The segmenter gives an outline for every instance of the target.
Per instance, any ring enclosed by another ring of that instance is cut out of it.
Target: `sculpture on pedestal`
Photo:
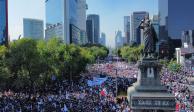
[[[128,90],[128,99],[131,109],[135,112],[174,112],[176,104],[175,100],[175,96],[167,91],[167,88],[161,84],[160,79],[160,73],[162,66],[159,62],[154,56],[154,55],[156,51],[156,44],[158,40],[156,34],[156,33],[148,17],[146,16],[142,21],[139,27],[144,30],[144,42],[145,46],[143,51],[144,57],[138,62],[138,66],[139,70],[138,75],[137,82],[132,85],[134,86],[129,87]]]
[[[152,25],[148,16],[144,16],[146,17],[141,21],[140,26],[139,24],[140,29],[143,29],[144,39],[144,44],[145,48],[144,46],[144,52],[143,50],[144,57],[153,56],[153,55],[155,52],[156,48],[156,44],[158,40],[156,33],[153,26]]]

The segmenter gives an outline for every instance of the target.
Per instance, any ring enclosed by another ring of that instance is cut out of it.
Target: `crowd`
[[[137,78],[138,70],[137,65],[125,63],[126,62],[115,62],[113,63],[109,64],[111,63],[95,64],[92,66],[91,65],[89,69],[91,73],[95,73],[99,72],[103,74],[106,74],[112,77],[118,77],[133,78]],[[116,71],[117,69],[117,73],[116,75]]]
[[[193,112],[194,110],[194,103],[193,96],[194,94],[192,92],[189,88],[190,83],[188,79],[194,77],[193,72],[191,70],[184,68],[178,72],[175,73],[167,69],[168,68],[163,68],[161,75],[161,80],[162,84],[166,85],[168,89],[168,91],[174,94],[176,98],[177,103],[176,106],[176,111],[185,112]]]
[[[51,86],[45,85],[45,89],[34,94],[24,93],[14,93],[10,91],[0,94],[0,112],[13,112],[11,111],[18,112],[131,112],[128,104],[127,98],[122,96],[118,98],[117,95],[116,83],[119,89],[126,91],[127,87],[131,85],[132,83],[136,81],[134,78],[128,78],[129,73],[132,68],[127,72],[123,75],[122,70],[118,70],[118,78],[116,78],[112,71],[108,69],[111,66],[118,69],[115,62],[113,64],[91,65],[90,69],[88,69],[88,73],[84,74],[78,82],[74,82],[73,85],[69,84],[65,79],[63,82],[55,82]],[[94,77],[101,77],[97,74],[95,70],[99,70],[99,74],[102,71],[108,79],[101,85],[93,86],[92,87],[87,85],[87,81],[92,79]],[[123,69],[129,69],[126,63],[118,63],[125,68]],[[99,66],[104,67],[103,69],[98,69]],[[113,68],[112,69],[114,72]],[[135,74],[130,74],[133,75]],[[134,76],[129,76],[132,77]]]
[[[74,84],[70,84],[68,80],[64,80],[63,82],[53,81],[53,84],[49,85],[45,85],[45,88],[38,92],[31,94],[24,92],[19,93],[15,93],[10,90],[6,92],[0,94],[0,112],[131,112],[126,96],[122,96],[118,97],[118,91],[126,91],[128,87],[132,85],[136,80],[138,72],[137,65],[130,65],[124,62],[114,62],[112,63],[107,63],[95,64],[88,66],[88,72],[83,74],[82,73],[82,78],[78,81],[72,83]],[[167,69],[168,68],[163,68],[161,74],[161,83],[167,87],[169,92],[173,93],[175,95],[177,103],[176,108],[178,112],[193,112],[194,101],[191,92],[187,86],[191,83],[187,80],[191,77],[194,77],[193,73],[189,70],[183,69],[179,72],[174,73]],[[108,77],[106,81],[102,85],[90,86],[87,83],[88,80],[92,80],[93,77]],[[116,87],[116,85],[118,85],[119,90]]]

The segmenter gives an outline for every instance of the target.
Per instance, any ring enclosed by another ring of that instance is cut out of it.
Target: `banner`
[[[88,86],[99,86],[103,84],[108,78],[107,77],[103,78],[93,77],[93,80],[88,80],[87,82]]]

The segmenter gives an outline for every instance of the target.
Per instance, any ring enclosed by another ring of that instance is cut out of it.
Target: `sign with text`
[[[175,108],[176,104],[174,99],[133,99],[132,102],[132,106],[135,107],[149,107],[147,108],[152,107],[164,107],[171,108]]]

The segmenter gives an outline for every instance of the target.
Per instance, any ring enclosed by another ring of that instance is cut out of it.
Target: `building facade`
[[[44,25],[43,20],[34,19],[24,18],[23,21],[23,29],[24,37],[26,38],[39,39],[43,39],[44,37]]]
[[[101,45],[106,46],[106,34],[105,33],[101,33],[100,42]]]
[[[87,36],[87,43],[94,43],[94,30],[93,26],[94,28],[93,21],[92,20],[87,20],[86,23],[87,30],[86,28]]]
[[[194,30],[189,30],[189,34],[191,45],[194,46]]]
[[[182,31],[182,36],[181,40],[182,42],[182,46],[186,45],[185,44],[185,43],[189,46],[191,47],[194,46],[194,30],[189,30],[187,31]]]
[[[193,13],[194,7],[193,8],[194,1],[192,0],[187,0],[186,2],[184,1],[178,0],[180,1],[174,0],[159,0],[159,10],[160,28],[160,40],[163,39],[168,39],[169,36],[172,39],[181,39],[181,32],[184,31],[190,30],[194,29],[194,21],[193,23],[194,17]]]
[[[145,16],[149,16],[149,13],[144,11],[141,11],[137,12],[133,12],[132,16],[131,17],[131,40],[129,41],[134,42],[138,44],[141,44],[141,37],[142,39],[141,34],[141,28],[140,30],[139,26],[141,22],[145,17]]]
[[[69,44],[74,42],[75,38],[77,39],[75,40],[80,40],[80,30],[78,27],[78,14],[77,10],[78,6],[78,0],[46,0],[46,35],[46,39],[48,39],[56,36],[61,39],[64,43]],[[71,33],[75,33],[76,34],[71,34]],[[74,26],[76,27],[71,27]],[[53,31],[56,30],[58,31]],[[77,44],[76,42],[75,44]],[[52,33],[53,32],[55,33]],[[75,37],[72,37],[73,36]]]
[[[175,48],[180,48],[182,45],[181,39],[182,35],[182,31],[184,31],[193,30],[194,28],[194,21],[193,23],[194,17],[193,13],[194,7],[193,8],[194,1],[192,0],[183,1],[179,0],[180,1],[174,0],[159,0],[158,4],[159,18],[159,39],[160,41],[163,40],[167,41],[169,45],[170,46],[168,51],[169,53],[168,55],[175,53]],[[172,58],[173,58],[173,56],[169,56]]]
[[[124,42],[124,44],[130,44],[130,16],[124,16],[124,28],[125,38],[126,38]]]
[[[159,38],[159,19],[158,15],[154,15],[152,19],[152,24],[157,35],[157,38]]]
[[[0,0],[0,45],[6,45],[7,47],[9,39],[8,32],[8,0]]]
[[[60,23],[56,23],[58,24],[54,24],[47,27],[45,31],[45,39],[47,40],[53,37],[58,38],[62,40],[63,40],[63,32],[64,34],[63,29],[63,25]]]
[[[93,43],[98,44],[99,43],[100,33],[100,19],[99,15],[93,14],[91,14],[87,16],[87,20],[91,20],[93,24],[93,28],[92,26],[93,30],[93,37],[94,35],[93,39],[94,37],[93,41],[94,39]]]
[[[121,31],[117,31],[116,33],[115,31],[115,48],[121,48],[123,45],[123,41],[122,32]]]
[[[87,7],[86,0],[78,0],[77,13],[77,18],[79,18],[77,23],[78,25],[79,30],[80,28],[80,40],[81,44],[85,44],[87,42],[86,33],[86,13]]]

